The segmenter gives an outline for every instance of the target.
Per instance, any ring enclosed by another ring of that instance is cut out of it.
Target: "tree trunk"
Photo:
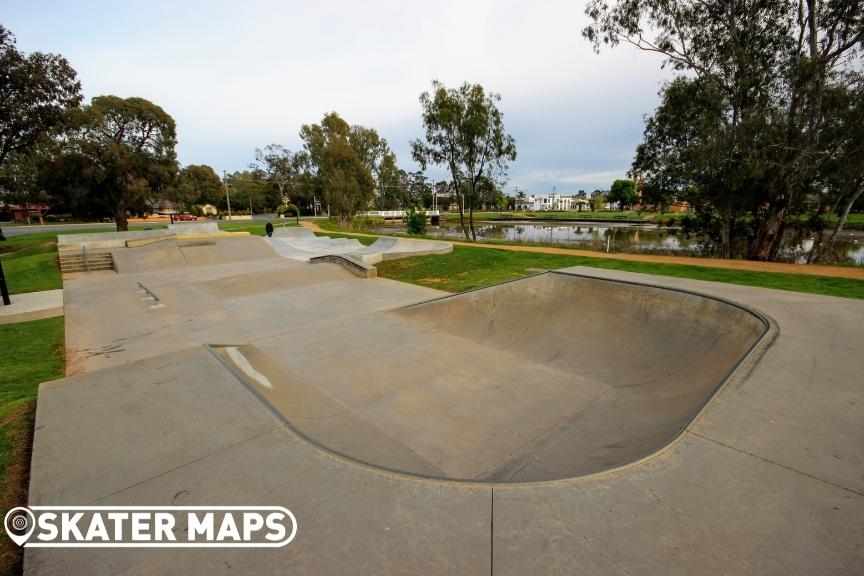
[[[476,231],[474,227],[473,214],[473,202],[469,207],[469,221],[470,229],[472,237],[473,240],[476,241]]]
[[[2,227],[0,227],[0,241],[6,241],[6,238],[3,232]]]
[[[466,240],[470,240],[469,232],[465,225],[464,216],[464,194],[459,194],[458,189],[457,190],[457,202],[459,210],[460,220],[460,226],[465,236]]]
[[[774,259],[782,241],[782,237],[788,203],[784,200],[775,202],[771,207],[767,217],[758,230],[754,244],[749,255],[751,260],[770,261]]]
[[[119,207],[115,210],[115,220],[116,230],[119,232],[124,232],[128,231],[128,221],[125,208]]]
[[[727,259],[731,259],[731,227],[730,216],[727,214],[722,217],[721,232],[721,242],[722,258]]]
[[[844,227],[852,207],[864,192],[864,182],[858,184],[858,189],[850,196],[844,206],[843,211],[834,228],[832,235],[824,245],[817,252],[812,259],[808,259],[808,262],[817,262],[822,258],[824,254],[830,251],[837,237]],[[815,243],[813,248],[816,249]]]

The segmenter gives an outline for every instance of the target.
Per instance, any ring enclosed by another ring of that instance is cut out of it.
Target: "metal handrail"
[[[140,290],[141,291],[147,294],[149,298],[153,298],[154,302],[159,303],[160,299],[153,291],[149,289],[140,282],[136,282]]]

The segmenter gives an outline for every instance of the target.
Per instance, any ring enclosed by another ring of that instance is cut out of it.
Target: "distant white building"
[[[563,211],[578,210],[591,205],[587,199],[570,196],[563,196],[557,193],[553,193],[549,195],[527,196],[523,199],[516,202],[516,209],[524,211]]]

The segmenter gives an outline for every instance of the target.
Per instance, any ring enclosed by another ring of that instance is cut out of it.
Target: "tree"
[[[69,110],[78,106],[82,100],[81,87],[75,72],[66,59],[59,55],[36,52],[27,55],[17,49],[14,35],[0,24],[0,115],[0,167],[12,153],[28,153],[39,139],[48,136],[52,130],[63,122]]]
[[[411,235],[424,235],[426,232],[426,216],[425,212],[418,211],[413,205],[406,210],[405,217],[406,231]]]
[[[595,189],[591,194],[590,203],[591,201],[591,207],[593,211],[597,211],[601,209],[607,201],[606,192],[598,189]]]
[[[411,203],[408,173],[396,166],[396,156],[390,153],[383,158],[378,169],[377,195],[374,201],[377,208],[383,210],[404,209]]]
[[[582,33],[598,49],[603,44],[614,46],[622,42],[664,56],[664,64],[684,73],[662,91],[677,92],[664,100],[663,118],[659,118],[661,109],[646,126],[646,149],[637,154],[637,163],[646,167],[646,190],[660,196],[688,191],[694,195],[696,213],[705,223],[718,222],[725,253],[739,236],[745,239],[744,253],[751,259],[770,260],[777,255],[789,211],[802,209],[821,178],[816,169],[826,153],[823,130],[831,113],[825,94],[834,85],[849,85],[850,70],[858,63],[864,37],[864,0],[803,0],[799,3],[782,0],[619,0],[611,6],[604,0],[592,0],[585,11],[593,21]],[[681,96],[690,94],[709,109],[703,113]],[[648,142],[651,137],[659,138],[660,147]],[[726,193],[719,192],[725,181]]]
[[[830,252],[836,239],[843,229],[852,209],[864,193],[864,96],[864,76],[859,76],[850,88],[838,87],[826,93],[827,106],[836,112],[826,119],[823,136],[827,152],[819,173],[826,175],[817,190],[817,198],[812,225],[816,230],[812,247],[807,256],[808,262],[819,262]],[[829,225],[828,219],[836,215],[837,219],[830,236],[825,237],[825,230]]]
[[[425,171],[429,164],[446,166],[450,172],[456,197],[459,201],[460,224],[467,240],[476,239],[473,217],[473,211],[486,184],[484,180],[493,181],[506,175],[507,163],[516,159],[516,148],[514,139],[504,131],[503,117],[497,106],[501,95],[485,92],[481,85],[464,83],[459,87],[448,89],[441,82],[433,81],[431,92],[423,92],[420,97],[426,139],[412,141],[412,155]],[[465,227],[464,209],[467,205],[469,212],[469,228]]]
[[[260,169],[252,169],[244,171],[237,171],[227,176],[226,183],[229,189],[233,208],[235,212],[247,211],[251,214],[257,210],[267,212],[275,210],[282,201],[277,188],[268,178],[266,173]]]
[[[281,202],[297,202],[302,190],[301,182],[299,177],[302,170],[303,154],[293,153],[284,146],[276,144],[271,144],[262,149],[256,149],[256,160],[261,169],[266,173],[269,180],[277,187]]]
[[[58,55],[35,52],[28,55],[17,49],[14,35],[0,24],[0,171],[6,176],[15,173],[14,169],[6,170],[7,161],[15,155],[19,167],[33,162],[28,156],[40,140],[45,140],[65,120],[68,110],[78,106],[81,101],[81,87],[75,71],[64,57]],[[16,177],[5,181],[1,192],[22,193],[22,180]],[[5,239],[0,228],[0,241]],[[33,190],[23,190],[29,195]]]
[[[168,199],[183,205],[194,205],[209,204],[217,206],[225,203],[225,197],[223,183],[212,167],[205,165],[189,165],[182,168],[178,173],[175,184],[168,189],[167,194]]]
[[[390,153],[386,141],[378,136],[374,129],[358,126],[351,126],[333,111],[326,115],[320,124],[302,125],[300,135],[304,142],[305,154],[305,171],[314,188],[323,192],[324,199],[329,209],[338,214],[342,225],[346,226],[356,212],[367,208],[374,196],[375,182],[373,175],[379,173],[383,161]]]
[[[65,142],[62,163],[73,171],[69,175],[77,181],[86,201],[113,215],[118,231],[128,231],[127,211],[144,212],[147,208],[147,204],[173,183],[177,170],[177,163],[175,158],[176,132],[174,120],[162,108],[143,98],[122,98],[115,96],[94,97],[92,102],[77,115]]]
[[[620,210],[630,207],[638,201],[634,180],[618,179],[613,182],[606,200],[611,203],[618,203]]]

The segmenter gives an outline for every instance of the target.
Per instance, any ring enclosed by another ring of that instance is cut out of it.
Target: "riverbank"
[[[850,279],[864,281],[864,268],[820,265],[810,265],[742,260],[732,260],[660,255],[597,252],[585,249],[519,245],[500,243],[452,241],[455,246],[478,247],[511,251],[576,256],[592,259],[611,260],[672,265],[683,265],[701,268],[712,268],[767,273],[778,273],[794,275],[819,276]],[[364,237],[378,237],[383,235],[357,232],[345,232],[320,226],[317,221],[305,220],[300,224],[320,233],[332,233]]]
[[[398,261],[384,262],[377,265],[379,276],[452,292],[458,292],[529,275],[541,270],[562,268],[572,266],[585,266],[717,282],[859,299],[864,299],[864,270],[855,268],[768,263],[743,261],[721,261],[690,258],[625,254],[607,254],[575,249],[458,242],[454,242],[453,254],[417,257]],[[343,233],[326,230],[311,221],[303,221],[303,225],[318,233],[331,236],[354,237],[364,243],[372,243],[378,236],[373,234]]]

